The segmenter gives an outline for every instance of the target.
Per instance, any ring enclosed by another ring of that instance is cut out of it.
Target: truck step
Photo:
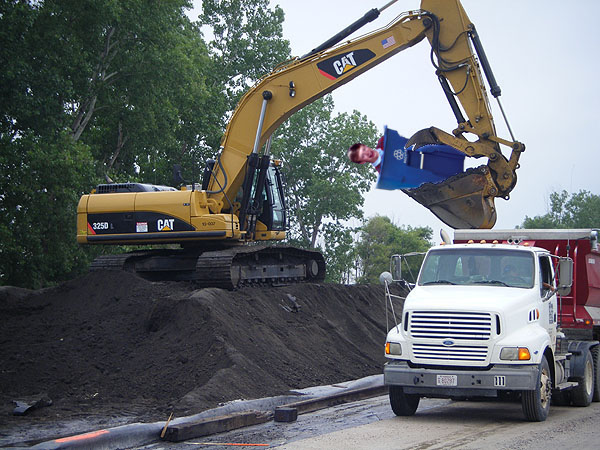
[[[575,387],[579,385],[578,384],[577,382],[571,382],[567,381],[569,382],[565,382],[558,384],[555,388],[555,390],[560,391],[562,391],[570,389]]]
[[[564,353],[562,354],[554,354],[556,355],[554,357],[555,361],[560,361],[568,359],[572,356],[572,353]]]

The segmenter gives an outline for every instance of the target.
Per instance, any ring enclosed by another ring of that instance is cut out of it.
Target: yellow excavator
[[[498,99],[500,92],[474,26],[468,18],[459,0],[422,0],[420,10],[402,13],[387,26],[352,40],[343,40],[376,17],[396,0],[379,9],[375,8],[317,48],[274,69],[243,96],[229,120],[218,159],[207,161],[201,184],[192,183],[179,188],[133,183],[102,184],[80,199],[78,207],[77,239],[80,244],[176,244],[181,247],[101,256],[92,263],[91,269],[128,269],[151,279],[194,279],[202,285],[230,288],[253,282],[319,281],[325,277],[325,262],[319,252],[278,245],[253,245],[286,238],[286,209],[279,162],[270,156],[270,138],[279,125],[300,109],[405,49],[427,38],[431,46],[431,59],[445,95],[458,122],[451,134],[433,127],[418,131],[406,144],[415,149],[428,144],[447,144],[469,157],[486,158],[488,163],[434,184],[428,183],[404,191],[453,228],[491,228],[496,221],[495,197],[507,199],[516,182],[516,170],[524,145],[513,138],[506,140],[497,136],[480,67],[487,78],[492,95]],[[501,145],[509,152],[508,158],[502,154]]]

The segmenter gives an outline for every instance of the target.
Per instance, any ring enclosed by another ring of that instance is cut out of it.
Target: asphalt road
[[[524,421],[520,403],[436,400],[423,399],[415,416],[411,417],[395,417],[389,406],[387,395],[299,416],[297,421],[292,423],[269,423],[209,437],[194,439],[180,444],[157,443],[143,448],[148,449],[214,449],[250,448],[307,449],[435,449],[540,449],[556,448],[586,450],[600,448],[600,402],[585,408],[553,406],[547,421],[540,423],[532,423]],[[268,447],[247,447],[220,445],[224,443],[238,444],[242,443],[267,444]]]

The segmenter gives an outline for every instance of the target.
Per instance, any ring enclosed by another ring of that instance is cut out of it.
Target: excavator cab
[[[272,163],[268,168],[266,177],[262,192],[259,198],[257,217],[256,231],[260,235],[261,228],[264,228],[263,233],[267,230],[278,231],[286,231],[286,213],[281,172],[279,166]]]

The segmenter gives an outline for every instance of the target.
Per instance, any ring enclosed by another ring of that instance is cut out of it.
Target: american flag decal
[[[385,49],[395,44],[396,43],[394,37],[392,36],[389,37],[381,41],[383,48]]]

